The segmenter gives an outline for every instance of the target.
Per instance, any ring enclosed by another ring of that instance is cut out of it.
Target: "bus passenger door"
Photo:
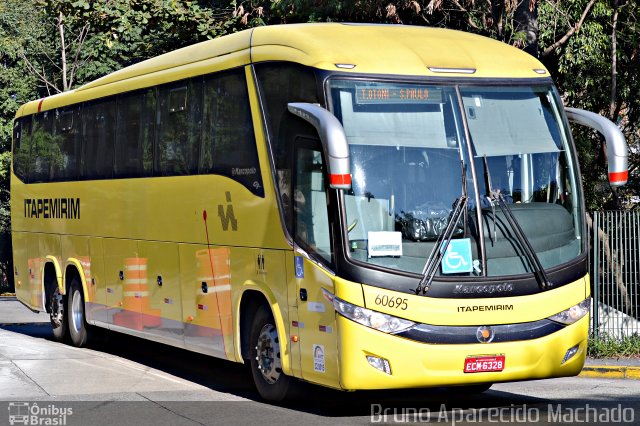
[[[323,296],[322,288],[334,293],[333,277],[326,267],[332,264],[332,244],[330,231],[325,180],[326,173],[320,143],[317,139],[301,137],[295,139],[292,209],[292,222],[296,249],[287,263],[290,271],[289,302],[295,305],[292,320],[291,334],[297,334],[302,379],[335,387],[339,384],[336,325],[334,307]]]

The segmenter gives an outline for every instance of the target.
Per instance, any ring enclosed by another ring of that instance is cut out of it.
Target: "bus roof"
[[[19,109],[17,116],[25,115],[66,105],[230,68],[263,61],[290,61],[326,70],[387,75],[484,78],[538,78],[550,76],[543,66],[537,59],[522,51],[506,44],[482,36],[447,29],[396,25],[326,23],[311,23],[257,27],[176,50],[122,69],[70,91],[28,103]]]

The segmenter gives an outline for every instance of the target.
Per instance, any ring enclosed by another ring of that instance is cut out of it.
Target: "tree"
[[[30,44],[32,40],[40,36],[41,32],[38,21],[34,17],[35,9],[33,3],[16,0],[4,0],[0,5],[0,281],[7,277],[10,281],[11,286],[13,275],[10,227],[10,214],[9,191],[12,125],[13,116],[20,105],[35,97],[35,80],[24,73],[21,57],[21,52],[25,44]]]

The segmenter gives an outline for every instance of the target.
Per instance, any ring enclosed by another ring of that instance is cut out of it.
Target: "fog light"
[[[367,359],[370,365],[379,370],[387,374],[392,375],[391,370],[389,362],[386,359],[373,356],[367,356]]]
[[[561,365],[565,363],[570,359],[577,354],[579,348],[579,344],[568,349],[561,363]]]

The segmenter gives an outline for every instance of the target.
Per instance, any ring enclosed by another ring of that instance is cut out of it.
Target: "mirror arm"
[[[616,187],[626,185],[628,178],[628,148],[623,134],[615,123],[602,116],[592,112],[575,108],[565,108],[566,113],[569,121],[591,128],[599,132],[605,137],[607,153],[609,182],[612,187]]]
[[[332,113],[316,104],[304,103],[288,103],[288,110],[292,113],[313,125],[318,133],[327,161],[327,165],[329,176],[329,187],[336,189],[351,189],[351,182],[349,149],[345,133],[341,123]]]

